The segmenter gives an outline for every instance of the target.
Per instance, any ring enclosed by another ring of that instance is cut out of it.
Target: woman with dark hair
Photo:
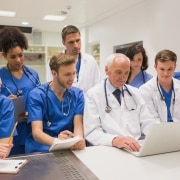
[[[133,86],[138,88],[152,78],[153,76],[145,71],[148,67],[148,58],[146,54],[145,50],[142,45],[138,44],[132,45],[134,46],[129,47],[125,53],[128,58],[129,56],[131,69],[127,82],[126,83]]]
[[[38,73],[34,70],[24,65],[24,54],[23,50],[26,50],[28,47],[28,42],[26,37],[18,28],[12,27],[4,27],[4,28],[0,30],[0,50],[2,53],[2,55],[7,62],[5,66],[0,69],[0,77],[2,81],[1,92],[1,94],[3,94],[11,99],[15,98],[19,96],[23,96],[27,106],[27,99],[29,91],[30,91],[37,86],[41,85],[40,84]],[[13,142],[14,145],[11,152],[11,155],[20,154],[26,153],[25,152],[25,141],[28,134],[28,128],[26,120],[27,120],[27,112],[23,118],[24,122],[19,122],[17,126],[17,133],[18,135],[14,137]]]

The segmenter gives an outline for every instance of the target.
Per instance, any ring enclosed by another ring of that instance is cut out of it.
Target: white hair
[[[124,60],[128,60],[129,62],[130,64],[130,62],[129,58],[125,55],[121,53],[116,53],[109,55],[106,60],[106,66],[108,66],[108,67],[112,65],[113,61],[117,59],[121,61]]]

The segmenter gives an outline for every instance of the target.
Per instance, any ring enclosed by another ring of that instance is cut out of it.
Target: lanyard
[[[81,54],[79,54],[77,63],[76,64],[76,71],[77,83],[79,79],[79,74],[81,63]]]

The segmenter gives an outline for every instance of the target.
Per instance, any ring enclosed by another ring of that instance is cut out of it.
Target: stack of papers
[[[58,142],[53,144],[49,149],[49,151],[54,151],[58,150],[67,149],[71,148],[73,145],[82,140],[83,140],[82,136],[78,135],[79,136],[75,136],[75,137],[63,140],[59,140]]]

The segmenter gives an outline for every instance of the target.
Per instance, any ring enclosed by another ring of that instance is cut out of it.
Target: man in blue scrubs
[[[84,100],[83,91],[75,87],[72,87],[76,73],[76,57],[64,54],[57,54],[52,57],[49,64],[53,75],[53,79],[50,83],[46,83],[34,89],[29,93],[28,104],[28,110],[29,114],[28,118],[29,128],[32,128],[32,133],[30,133],[27,139],[26,144],[26,152],[29,153],[29,152],[48,151],[50,146],[59,139],[66,139],[71,138],[77,135],[83,136],[83,120]],[[84,139],[74,145],[71,149],[82,149],[85,147],[85,143]]]

